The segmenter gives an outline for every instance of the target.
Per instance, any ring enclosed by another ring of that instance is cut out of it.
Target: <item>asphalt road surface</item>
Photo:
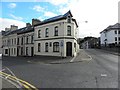
[[[26,81],[35,86],[39,88],[117,88],[118,86],[118,58],[120,58],[116,55],[111,54],[104,52],[100,50],[89,49],[84,51],[90,56],[90,59],[84,60],[80,62],[71,63],[59,64],[52,64],[34,63],[29,63],[28,60],[26,60],[18,58],[16,60],[12,58],[3,58],[3,63],[2,61],[3,68],[7,67],[8,68],[19,78]],[[76,61],[76,59],[81,59],[76,57],[77,58],[73,60]]]

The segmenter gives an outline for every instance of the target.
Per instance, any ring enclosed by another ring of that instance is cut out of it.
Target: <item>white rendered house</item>
[[[101,32],[100,31],[101,37],[100,35],[101,46],[108,46],[113,44],[118,45],[120,45],[120,23],[116,23],[115,25],[112,25],[108,27]]]
[[[78,26],[76,20],[71,17],[73,17],[70,11],[69,11],[63,15],[61,15],[48,19],[47,19],[43,21],[38,24],[35,25],[34,30],[35,28],[34,37],[34,53],[35,55],[39,55],[56,56],[66,57],[69,56],[75,56],[77,55],[79,46],[78,47],[77,38]]]

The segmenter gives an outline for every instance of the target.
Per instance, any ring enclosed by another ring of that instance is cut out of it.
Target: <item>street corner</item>
[[[36,87],[26,81],[23,80],[16,77],[16,76],[9,74],[8,74],[4,72],[0,72],[0,78],[2,78],[2,87],[3,89],[10,88],[15,88],[13,89],[17,88],[15,89],[29,90],[38,90]]]

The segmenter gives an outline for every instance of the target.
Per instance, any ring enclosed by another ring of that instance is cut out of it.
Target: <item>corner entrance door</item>
[[[72,56],[72,42],[67,42],[66,45],[66,56]]]
[[[34,47],[31,47],[31,56],[35,55],[34,54]]]

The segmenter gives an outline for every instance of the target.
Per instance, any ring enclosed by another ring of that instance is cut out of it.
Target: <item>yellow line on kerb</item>
[[[27,82],[17,78],[6,73],[0,71],[0,74],[10,79],[14,81],[17,81],[18,80],[26,89],[31,90],[39,90],[34,86],[32,85]],[[9,77],[7,77],[7,76],[8,76]]]

